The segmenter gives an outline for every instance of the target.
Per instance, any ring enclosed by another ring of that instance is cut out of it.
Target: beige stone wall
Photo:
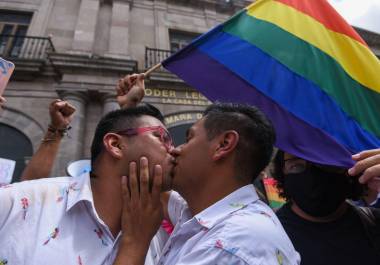
[[[169,33],[169,29],[183,31],[193,33],[203,33],[212,27],[225,20],[234,13],[222,14],[216,12],[215,6],[206,5],[195,7],[190,6],[179,3],[163,1],[151,1],[141,0],[135,2],[131,10],[130,29],[130,55],[139,62],[140,65],[144,65],[145,46],[152,48],[170,50]]]
[[[56,0],[53,8],[50,14],[47,14],[48,18],[47,28],[43,35],[46,36],[52,35],[52,40],[57,50],[65,51],[71,49],[74,36],[75,29],[79,12],[80,2],[82,0]]]

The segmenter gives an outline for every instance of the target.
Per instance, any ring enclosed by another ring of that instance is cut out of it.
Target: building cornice
[[[220,13],[230,14],[230,15],[254,2],[253,0],[228,0],[230,1],[222,0],[146,0],[145,4],[146,3],[152,2],[156,8],[162,8],[164,11],[166,8],[166,4],[174,4],[178,6],[183,6],[199,8],[203,7],[207,7],[215,10]],[[131,5],[144,5],[144,3],[139,0],[131,0]]]
[[[238,8],[243,8],[255,1],[249,0],[228,0],[230,1],[224,0],[165,0],[169,2],[174,2],[178,4],[182,3],[188,5],[193,5],[204,4],[211,5],[219,7],[223,7],[227,9]]]
[[[55,67],[62,73],[71,72],[100,73],[106,73],[124,75],[128,73],[136,72],[138,68],[137,65],[137,61],[129,59],[121,59],[115,58],[90,55],[83,54],[79,54],[63,53],[55,52],[53,53],[49,53],[49,58]]]
[[[358,33],[365,41],[368,45],[369,47],[375,50],[380,50],[380,34],[367,30],[360,28],[355,27],[355,29]]]

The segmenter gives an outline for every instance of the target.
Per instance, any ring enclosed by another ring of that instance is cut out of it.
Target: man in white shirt
[[[160,165],[154,175],[162,174],[162,186],[166,189],[171,189],[171,173],[174,159],[169,152],[172,147],[172,142],[169,134],[163,124],[163,118],[160,112],[152,106],[141,106],[133,108],[114,111],[102,118],[97,127],[91,148],[92,170],[91,175],[85,174],[77,178],[64,177],[43,179],[18,183],[0,187],[0,264],[74,264],[83,265],[112,264],[114,260],[121,238],[121,217],[122,211],[121,176],[129,174],[129,163],[133,163],[141,168],[148,167],[147,160],[148,158],[150,171],[154,173],[155,165]],[[153,264],[159,255],[162,232],[152,242],[152,246],[148,255],[147,264]]]
[[[172,192],[168,201],[168,216],[175,226],[174,230],[164,248],[158,263],[159,265],[212,264],[268,264],[272,265],[299,264],[300,258],[272,210],[259,199],[251,183],[268,164],[272,154],[275,137],[274,130],[269,121],[254,107],[238,104],[216,103],[205,110],[204,117],[193,125],[188,132],[186,143],[176,148],[171,152],[176,158],[173,176],[173,187],[179,194]],[[125,203],[135,202],[123,210],[127,220],[122,230],[135,231],[134,227],[144,227],[138,234],[126,233],[124,242],[130,242],[121,247],[115,265],[142,264],[144,255],[149,237],[144,236],[154,231],[155,227],[149,228],[145,221],[150,220],[149,208],[143,194],[133,187],[125,187]],[[135,203],[143,200],[146,203]],[[137,238],[146,239],[137,241]]]

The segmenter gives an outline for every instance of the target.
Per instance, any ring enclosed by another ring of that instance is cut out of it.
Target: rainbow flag
[[[325,0],[259,0],[245,8],[227,21],[199,37],[186,47],[163,62],[163,66],[197,89],[211,100],[247,103],[258,106],[272,121],[277,131],[277,147],[296,156],[318,163],[347,167],[353,165],[351,154],[367,149],[380,147],[380,62],[361,38]]]
[[[276,186],[276,180],[273,178],[263,178],[263,183],[265,188],[266,194],[269,204],[269,206],[273,209],[277,209],[281,207],[282,205],[286,203],[286,202],[283,198],[279,196],[279,192]]]

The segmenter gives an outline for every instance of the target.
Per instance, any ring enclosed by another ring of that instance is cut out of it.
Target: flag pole
[[[160,63],[157,64],[147,70],[144,74],[145,78],[146,77],[152,73],[154,71],[161,67],[163,65]]]

